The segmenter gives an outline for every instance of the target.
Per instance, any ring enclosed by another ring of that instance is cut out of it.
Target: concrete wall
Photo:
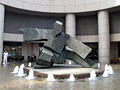
[[[93,11],[98,10],[105,9],[118,6],[120,5],[120,0],[0,0],[0,3],[5,4],[5,5],[17,8],[28,10],[32,11],[47,12],[63,13],[84,12]]]
[[[62,23],[63,21],[63,25],[65,24],[64,17],[62,16],[55,16],[57,17],[49,16],[40,16],[20,14],[11,12],[6,12],[5,17],[5,27],[4,32],[7,33],[13,33],[17,34],[21,33],[19,31],[20,28],[39,28],[52,29],[53,27],[54,22],[57,20],[61,21]],[[76,33],[78,36],[81,35],[96,35],[98,34],[97,25],[97,16],[95,15],[91,15],[93,16],[77,16],[76,21]],[[64,30],[64,25],[63,28]]]
[[[113,42],[112,44],[111,42],[111,46],[110,51],[111,49],[110,55],[110,59],[112,59],[118,57],[118,43],[117,42]]]
[[[61,16],[52,17],[54,16],[39,16],[24,14],[20,14],[12,12],[6,12],[5,17],[5,24],[4,37],[4,41],[15,41],[20,42],[18,41],[22,42],[23,40],[23,35],[18,33],[21,33],[17,30],[19,30],[19,28],[28,27],[47,28],[52,28],[53,24],[56,20],[59,20],[63,22],[63,26],[65,21],[65,20],[63,16],[59,17]],[[98,42],[98,35],[97,37],[98,32],[97,27],[98,27],[97,23],[98,19],[97,21],[97,15],[84,16],[84,15],[82,16],[77,16],[76,19],[76,34],[78,39],[83,42]],[[117,12],[110,13],[110,27],[111,39],[109,40],[114,41],[120,41],[120,17],[119,19],[120,15],[120,12],[119,11]]]
[[[32,55],[33,53],[36,57],[37,56],[38,59],[39,53],[39,44],[35,43],[33,43],[33,48],[32,48],[33,50]]]
[[[78,16],[76,20],[76,25],[77,23],[76,28],[76,32],[77,36],[81,35],[79,36],[86,35],[97,35],[98,33],[98,26],[97,15],[92,15],[94,16]]]
[[[120,11],[116,12],[110,13],[110,33],[113,34],[120,33]]]
[[[38,16],[32,15],[22,14],[11,12],[6,12],[5,15],[5,27],[4,32],[7,33],[14,33],[18,34],[20,33],[19,30],[21,28],[39,28],[43,29],[41,28],[48,29],[52,29],[53,27],[54,22],[58,20],[62,22],[63,22],[63,26],[64,24],[64,17],[56,16],[52,17],[54,16]],[[64,30],[64,26],[63,27]]]
[[[22,56],[24,56],[24,60],[27,61],[28,60],[28,56],[32,56],[32,51],[31,44],[29,43],[22,43]]]

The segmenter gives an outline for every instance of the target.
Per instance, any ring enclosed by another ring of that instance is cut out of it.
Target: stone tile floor
[[[97,77],[95,81],[90,82],[87,78],[82,79],[78,79],[74,82],[70,82],[65,79],[60,79],[56,81],[52,82],[49,82],[45,80],[47,79],[37,78],[34,80],[26,80],[25,77],[20,78],[15,76],[16,75],[11,74],[12,71],[15,66],[19,64],[13,64],[11,63],[5,66],[0,66],[0,90],[120,90],[120,65],[112,65],[113,69],[115,73],[114,75],[110,75],[108,78],[102,78],[101,76]]]

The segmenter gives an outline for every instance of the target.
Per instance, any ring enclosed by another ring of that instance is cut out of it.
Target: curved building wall
[[[88,35],[97,35],[98,33],[98,25],[97,21],[98,23],[97,16],[98,15],[91,15],[89,16],[78,16],[76,19],[76,34],[77,36]]]
[[[0,0],[0,4],[1,3],[5,5],[17,8],[22,9],[33,11],[45,12],[60,13],[68,13],[73,12],[71,13],[79,12],[83,12],[92,11],[104,9],[115,7],[120,5],[120,1],[118,0]]]
[[[74,37],[77,37],[80,41],[85,42],[93,42],[99,42],[98,44],[100,61],[101,65],[105,64],[109,64],[110,56],[109,54],[110,50],[110,41],[120,41],[120,30],[119,32],[120,24],[120,18],[119,20],[120,12],[120,0],[0,0],[1,5],[0,3],[1,8],[0,9],[0,13],[2,17],[0,18],[1,22],[1,26],[0,43],[1,43],[0,48],[2,52],[2,46],[3,41],[14,41],[23,42],[23,35],[19,33],[19,29],[22,28],[44,28],[49,29],[53,28],[53,23],[57,20],[61,21],[65,25],[64,28],[66,29],[66,33],[67,33]],[[31,43],[22,43],[22,55],[27,57],[28,54],[30,56],[35,53],[33,51],[37,49],[33,47],[35,47],[39,48],[39,44],[34,45]],[[9,11],[10,9],[7,10],[8,7],[14,8],[13,12]],[[39,51],[38,49],[36,55],[39,56]],[[40,13],[36,15],[31,14],[34,12],[35,13]],[[95,13],[91,15],[91,11],[92,12],[95,11]],[[1,61],[2,55],[1,53],[0,57]],[[52,16],[48,14],[50,14],[55,14]],[[4,34],[4,40],[2,36],[2,35]],[[111,47],[117,46],[116,44]],[[47,16],[43,15],[47,13]],[[5,22],[4,19],[4,14],[5,16]],[[113,12],[115,10],[118,12]],[[32,13],[28,11],[33,11]],[[30,13],[28,15],[27,11],[28,12]],[[3,26],[2,26],[4,23],[4,29]],[[4,11],[6,11],[5,15]],[[24,14],[21,12],[25,12]],[[58,14],[60,15],[62,16],[58,16]],[[85,13],[84,13],[82,12],[87,12]],[[42,15],[39,14],[43,13],[42,14]],[[116,7],[115,9],[113,8]],[[109,25],[110,22],[110,27]],[[74,35],[76,34],[77,36]]]
[[[59,17],[55,16],[54,17],[52,16],[37,16],[35,15],[21,14],[13,12],[7,12],[5,13],[5,17],[4,32],[7,33],[12,33],[17,34],[21,33],[19,31],[20,28],[33,28],[48,29],[52,29],[53,27],[54,22],[59,20],[60,21],[63,23],[63,26],[64,24],[64,17],[58,16]],[[64,30],[64,26],[63,27]]]
[[[120,11],[118,11],[116,12],[110,13],[110,34],[115,34],[119,33],[120,35]]]

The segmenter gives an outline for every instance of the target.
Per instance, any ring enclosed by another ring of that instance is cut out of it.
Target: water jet
[[[105,68],[105,69],[103,73],[102,77],[108,77],[109,76],[108,73],[109,75],[108,66],[106,63]]]
[[[69,81],[75,81],[75,78],[73,74],[70,74],[70,76],[68,80]]]
[[[92,70],[90,74],[90,78],[87,78],[91,81],[94,81],[96,79],[96,75],[95,70]]]
[[[17,74],[19,70],[19,66],[15,66],[15,67],[12,73],[16,74],[16,72]]]
[[[55,81],[55,79],[52,73],[48,73],[47,81]]]
[[[35,79],[34,75],[34,71],[32,69],[29,71],[29,75],[25,78],[30,80],[32,79]]]
[[[22,64],[22,66],[21,64],[17,75],[15,76],[21,77],[26,75],[25,73],[24,75],[24,71],[23,67],[24,69],[24,64]]]

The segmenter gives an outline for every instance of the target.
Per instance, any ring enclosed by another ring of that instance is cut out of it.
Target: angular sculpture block
[[[39,66],[37,68],[47,67],[51,67],[54,63],[59,64],[61,64],[65,62],[67,58],[68,59],[69,59],[85,67],[90,67],[94,65],[95,63],[91,60],[86,58],[86,56],[90,53],[91,49],[91,48],[82,43],[75,38],[71,37],[70,35],[66,34],[62,31],[62,23],[58,21],[56,21],[54,25],[54,28],[51,30],[44,29],[30,28],[21,29],[20,31],[22,32],[24,37],[24,41],[45,41],[45,42],[42,49],[41,53],[37,62],[35,63]],[[67,50],[66,51],[66,46],[70,47],[73,51]]]
[[[48,37],[49,33],[53,30],[42,29],[32,28],[23,28],[25,29],[20,29],[20,32],[22,32],[24,37],[23,36],[24,41],[28,41],[41,40],[42,41],[43,40],[44,41],[48,39]]]
[[[84,59],[85,59],[85,57],[89,54],[92,49],[79,41],[75,38],[70,36],[71,35],[67,35],[66,45],[74,51]]]

